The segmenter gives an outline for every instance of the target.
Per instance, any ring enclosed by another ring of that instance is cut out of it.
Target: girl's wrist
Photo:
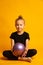
[[[27,51],[29,50],[25,50],[25,53],[29,52]]]
[[[29,50],[25,48],[25,51],[27,51]]]

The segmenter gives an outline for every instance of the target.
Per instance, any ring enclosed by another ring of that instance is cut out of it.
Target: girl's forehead
[[[19,23],[24,24],[24,20],[20,19],[15,23]]]

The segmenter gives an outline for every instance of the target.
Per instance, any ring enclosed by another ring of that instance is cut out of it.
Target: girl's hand
[[[25,57],[27,53],[27,51],[24,51],[23,55],[22,53],[22,57]]]

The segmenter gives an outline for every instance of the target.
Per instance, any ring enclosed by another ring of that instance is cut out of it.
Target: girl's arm
[[[15,43],[13,38],[12,40],[11,38],[11,51],[13,51],[13,47]]]
[[[28,48],[29,41],[30,40],[26,39],[26,46],[25,50],[28,51],[29,47]]]
[[[26,40],[26,45],[24,53],[23,52],[22,57],[25,57],[29,48],[28,47],[29,40],[27,38]]]

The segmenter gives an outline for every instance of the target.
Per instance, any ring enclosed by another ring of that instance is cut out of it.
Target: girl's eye
[[[23,25],[21,24],[20,24],[21,27]],[[18,23],[17,26],[19,26],[19,25]]]
[[[17,26],[19,26],[18,23]]]
[[[22,24],[19,25],[22,26]]]

